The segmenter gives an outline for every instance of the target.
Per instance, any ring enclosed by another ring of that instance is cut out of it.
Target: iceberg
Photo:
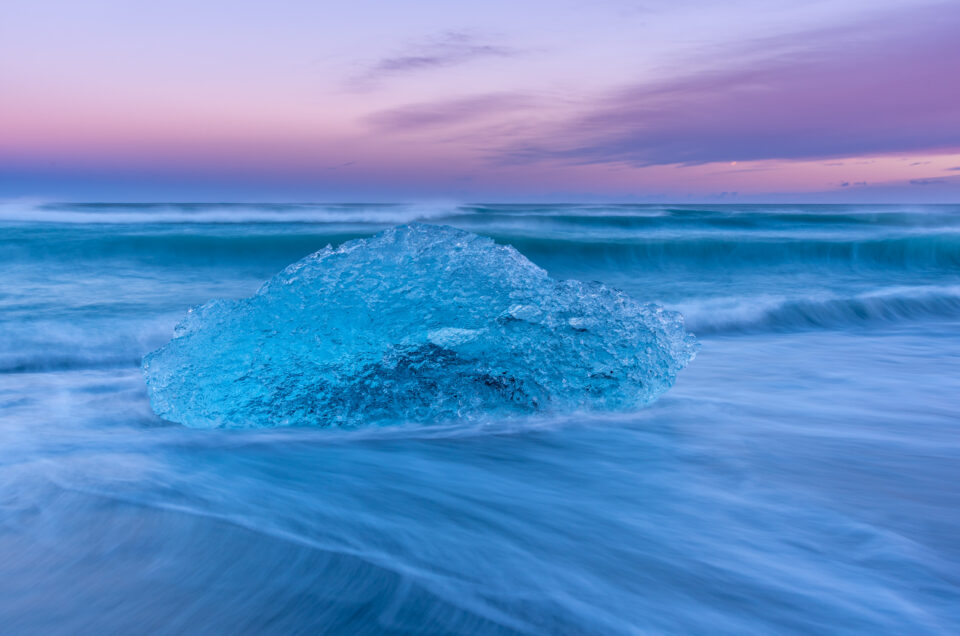
[[[354,426],[373,423],[428,422],[468,417],[582,410],[625,410],[651,403],[672,385],[678,372],[693,358],[697,344],[684,329],[680,314],[637,301],[603,284],[555,280],[513,248],[453,227],[413,224],[391,228],[370,238],[350,241],[335,249],[329,246],[287,267],[249,298],[213,301],[191,310],[176,328],[171,342],[144,357],[142,366],[152,408],[161,418],[192,427],[256,428],[286,426]]]

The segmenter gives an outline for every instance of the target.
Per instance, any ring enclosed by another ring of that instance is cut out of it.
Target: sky
[[[937,0],[650,0],[351,1],[133,0],[4,0],[0,5],[0,197],[110,201],[392,201],[851,202],[928,203],[960,201],[960,2]]]

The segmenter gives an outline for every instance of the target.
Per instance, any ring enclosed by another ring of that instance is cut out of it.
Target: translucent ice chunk
[[[190,311],[168,344],[144,358],[143,367],[152,406],[160,417],[194,427],[267,427],[293,425],[331,426],[398,421],[425,421],[490,414],[501,415],[539,411],[628,409],[652,402],[672,385],[676,374],[694,356],[695,342],[684,330],[681,315],[635,300],[602,284],[555,280],[512,248],[455,228],[417,224],[390,229],[368,239],[350,241],[336,249],[326,248],[286,268],[251,297],[235,301],[214,301]]]

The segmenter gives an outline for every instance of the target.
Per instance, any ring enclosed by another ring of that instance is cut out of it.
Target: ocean
[[[0,205],[0,632],[7,634],[255,633],[274,634],[483,634],[813,633],[946,634],[960,632],[960,206],[864,206],[56,204],[14,200]],[[670,391],[649,407],[634,412],[558,414],[322,429],[196,430],[163,421],[151,411],[140,365],[142,356],[166,343],[188,309],[212,299],[246,297],[285,266],[321,248],[413,221],[456,226],[512,246],[558,279],[597,280],[683,313],[701,348]]]

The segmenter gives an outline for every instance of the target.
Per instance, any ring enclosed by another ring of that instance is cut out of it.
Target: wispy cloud
[[[383,58],[370,65],[356,80],[362,83],[371,83],[391,76],[440,68],[450,67],[485,58],[508,58],[520,54],[519,50],[488,40],[468,31],[447,31],[401,50],[394,54]]]
[[[557,127],[541,130],[530,138],[504,144],[502,159],[509,163],[560,160],[578,164],[619,163],[639,166],[780,159],[793,160],[825,159],[899,152],[960,150],[960,82],[954,81],[960,59],[960,10],[890,15],[882,21],[781,38],[778,50],[767,40],[757,44],[751,56],[735,51],[736,62],[727,68],[650,84],[629,86],[599,99],[582,114]]]

